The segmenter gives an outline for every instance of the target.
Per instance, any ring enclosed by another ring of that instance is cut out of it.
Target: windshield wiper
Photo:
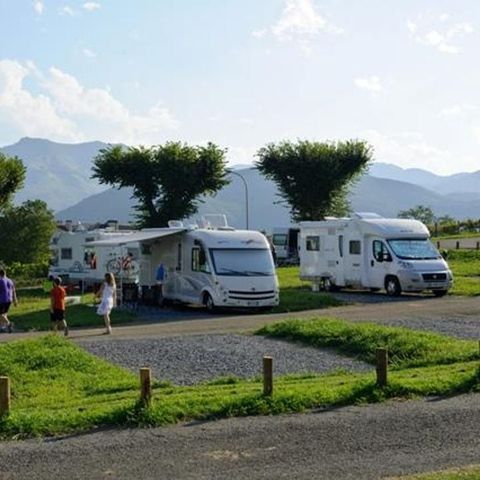
[[[270,275],[266,272],[258,271],[247,271],[245,272],[247,275],[254,276],[267,276]]]
[[[231,269],[222,268],[220,272],[217,273],[221,274],[225,272],[226,273],[227,273],[235,275],[240,275],[245,276],[246,273],[245,272]]]

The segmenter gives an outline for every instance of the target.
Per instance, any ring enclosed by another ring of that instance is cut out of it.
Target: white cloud
[[[96,2],[92,2],[88,1],[90,2],[85,2],[82,6],[85,10],[89,11],[93,11],[98,9],[101,8],[101,4]]]
[[[90,58],[94,58],[96,57],[96,53],[91,50],[87,48],[84,48],[82,51],[85,57]]]
[[[16,61],[4,60],[0,62],[0,118],[5,117],[9,123],[15,125],[21,135],[46,137],[55,140],[74,141],[100,139],[111,142],[154,144],[162,140],[167,132],[177,129],[178,123],[166,106],[158,102],[145,112],[139,113],[131,111],[105,88],[86,88],[73,76],[53,66],[46,75]],[[43,92],[35,95],[30,92],[24,83],[27,78],[33,83],[33,89]]]
[[[438,117],[456,117],[478,111],[478,107],[474,105],[466,104],[456,104],[442,109],[438,115]]]
[[[383,89],[379,77],[372,75],[372,76],[354,79],[354,82],[357,87],[375,94],[376,93],[380,93]]]
[[[427,17],[421,15],[414,21],[408,20],[406,25],[411,37],[419,43],[436,49],[442,53],[457,54],[461,50],[459,43],[464,36],[474,33],[474,27],[466,22],[448,23],[450,16],[445,13],[436,18],[431,16]]]
[[[344,31],[329,21],[323,16],[319,14],[313,0],[285,0],[285,6],[280,18],[274,25],[267,29],[257,30],[251,33],[255,38],[264,38],[270,32],[276,40],[284,42],[292,42],[297,44],[307,54],[311,53],[313,41],[322,33],[331,34],[342,34]]]
[[[75,11],[69,6],[64,6],[60,8],[59,9],[58,11],[60,15],[64,15],[73,16],[75,15]]]
[[[42,0],[35,0],[33,3],[33,7],[36,13],[40,15],[43,13],[44,9],[44,4]]]
[[[375,161],[390,163],[406,168],[422,168],[443,175],[451,174],[460,171],[469,171],[478,170],[476,159],[468,156],[461,156],[456,152],[452,152],[448,150],[443,150],[427,142],[422,134],[418,132],[404,132],[392,135],[386,135],[376,130],[369,130],[360,134],[361,138],[365,138],[374,148],[374,155]],[[478,138],[480,142],[480,127],[478,133]]]

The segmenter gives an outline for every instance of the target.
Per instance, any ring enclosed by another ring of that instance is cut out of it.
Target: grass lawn
[[[162,425],[195,419],[202,420],[233,416],[298,412],[317,407],[356,404],[381,401],[388,398],[409,398],[428,395],[445,395],[479,390],[480,370],[470,343],[444,337],[423,339],[418,350],[413,345],[416,336],[403,333],[404,349],[410,353],[409,360],[399,364],[389,375],[389,385],[382,390],[375,385],[375,372],[361,373],[336,372],[322,375],[306,373],[275,378],[273,397],[263,397],[261,379],[243,380],[232,378],[219,379],[199,385],[182,387],[159,381],[154,383],[154,400],[151,408],[142,408],[137,402],[139,389],[137,376],[91,355],[61,336],[48,335],[34,340],[23,340],[0,345],[0,375],[9,375],[12,385],[12,409],[10,415],[0,420],[0,438],[20,438],[39,435],[52,435],[89,430],[97,426],[131,426]],[[380,327],[375,332],[365,325],[365,331],[358,334],[362,341],[357,342],[355,354],[363,358],[386,338],[395,337],[389,328]],[[459,362],[413,368],[402,368],[414,364],[415,357],[421,359],[424,364],[440,361]],[[428,346],[432,346],[430,355],[423,352]]]
[[[444,471],[427,473],[422,474],[418,474],[407,476],[395,477],[391,477],[387,480],[476,480],[480,479],[480,465],[474,465],[465,467],[450,469]]]
[[[480,251],[472,250],[450,250],[448,258],[448,263],[454,275],[454,285],[449,293],[457,295],[474,296],[480,295]]]
[[[19,302],[17,307],[12,305],[10,310],[9,317],[13,322],[17,330],[41,330],[45,331],[50,329],[50,300],[49,295],[44,293],[39,287],[34,289],[18,289],[17,293]],[[67,322],[70,327],[74,327],[103,326],[103,318],[97,315],[94,307],[88,305],[93,305],[93,294],[87,294],[82,297],[81,304],[67,306],[66,314]],[[131,321],[135,318],[130,312],[114,309],[111,317],[113,325]]]

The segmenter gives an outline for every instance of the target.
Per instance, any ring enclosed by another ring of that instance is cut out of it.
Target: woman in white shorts
[[[96,294],[96,297],[100,298],[100,303],[97,309],[97,314],[103,316],[105,324],[106,329],[105,333],[110,335],[112,331],[110,321],[110,313],[112,309],[116,303],[116,286],[115,279],[112,273],[105,273],[105,280],[99,290]]]

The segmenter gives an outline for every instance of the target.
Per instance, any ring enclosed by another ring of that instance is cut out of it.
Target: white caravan
[[[48,275],[62,277],[67,282],[79,282],[94,283],[103,280],[105,273],[110,271],[117,275],[121,274],[126,281],[134,281],[138,275],[138,267],[139,245],[130,244],[128,248],[106,247],[95,247],[89,246],[90,242],[132,234],[131,230],[123,233],[110,229],[102,229],[88,230],[82,227],[66,231],[58,230],[52,237],[50,242],[51,262]]]
[[[374,291],[384,288],[389,295],[396,296],[403,292],[418,292],[430,289],[436,296],[444,296],[452,285],[453,277],[447,263],[430,241],[428,228],[419,221],[408,219],[387,219],[371,213],[359,213],[350,218],[329,218],[324,221],[310,222],[301,222],[300,243],[300,279],[311,281],[315,290],[324,285],[327,290],[339,287],[357,287],[368,288]]]
[[[209,310],[219,307],[269,309],[279,304],[279,285],[269,244],[265,236],[256,231],[235,230],[225,224],[215,227],[199,228],[195,226],[183,227],[182,222],[171,222],[172,228],[146,229],[123,238],[93,242],[94,245],[126,245],[131,242],[138,242],[141,248],[139,282],[143,292],[150,287],[153,291],[158,283],[157,274],[158,267],[163,264],[164,274],[162,285],[163,300],[174,301],[205,306]]]

